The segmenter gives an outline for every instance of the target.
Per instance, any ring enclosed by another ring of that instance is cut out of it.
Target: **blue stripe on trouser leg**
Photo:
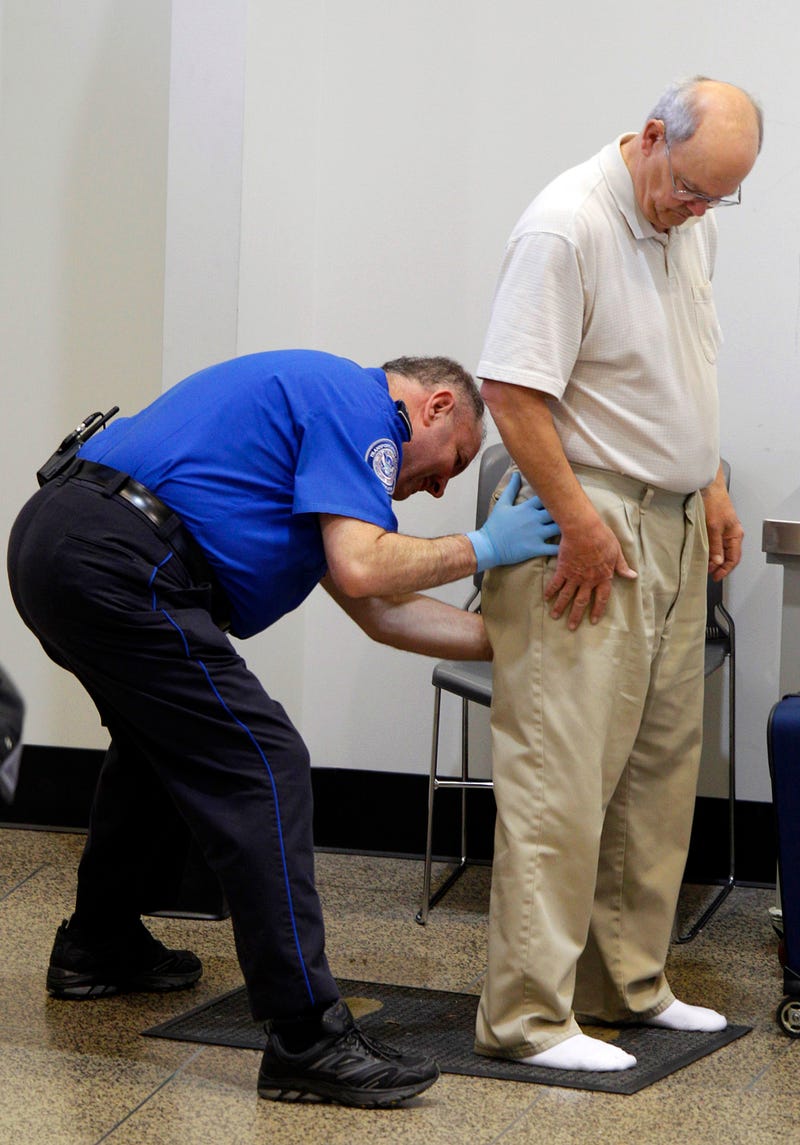
[[[225,712],[244,732],[255,749],[266,770],[270,783],[274,800],[283,874],[294,939],[301,968],[308,992],[310,1004],[315,1005],[314,993],[309,978],[299,938],[287,863],[280,809],[280,803],[275,779],[267,759],[251,730],[231,710],[222,697],[212,681],[210,673],[202,660],[193,660],[186,637],[180,626],[164,608],[157,609],[175,629],[182,641],[187,658],[197,664],[203,673],[212,692]],[[153,569],[151,580],[152,584],[159,570],[165,562]],[[154,610],[158,607],[154,599]]]

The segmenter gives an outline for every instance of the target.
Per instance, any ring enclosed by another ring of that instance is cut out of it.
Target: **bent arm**
[[[535,556],[550,555],[558,550],[553,540],[559,529],[537,497],[513,504],[521,482],[516,474],[499,499],[491,515],[481,528],[469,533],[426,539],[389,532],[371,523],[348,517],[320,513],[319,518],[327,564],[333,582],[345,596],[356,599],[402,595],[441,585],[498,565],[518,563]]]
[[[492,652],[481,615],[463,610],[422,594],[354,599],[340,592],[329,574],[321,583],[330,595],[371,639],[395,648],[440,658],[463,660],[491,660]]]
[[[576,477],[564,452],[549,409],[547,396],[542,392],[488,378],[482,382],[482,395],[493,416],[505,444],[515,461],[561,529],[561,538],[556,569],[546,588],[546,594],[552,601],[551,614],[557,618],[568,609],[568,627],[576,628],[588,607],[591,622],[596,623],[604,613],[611,592],[613,575],[635,576],[625,560],[618,540],[612,531],[601,519]]]
[[[564,531],[592,523],[597,514],[576,477],[566,457],[548,406],[547,396],[539,391],[504,382],[483,380],[481,393],[500,431],[504,443],[520,469]]]

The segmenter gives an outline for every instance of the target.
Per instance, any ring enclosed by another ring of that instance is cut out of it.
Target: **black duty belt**
[[[117,496],[129,503],[159,530],[165,541],[174,549],[194,581],[211,585],[214,603],[213,614],[216,624],[225,631],[229,628],[229,607],[215,575],[204,554],[175,512],[141,483],[125,473],[92,461],[76,459],[63,475],[63,479],[75,479],[86,482],[108,496]]]
[[[105,493],[110,496],[115,494],[129,502],[160,529],[174,519],[176,525],[179,520],[176,513],[142,484],[127,474],[96,462],[78,459],[74,462],[66,472],[65,477],[85,480],[101,489]]]
[[[161,526],[167,522],[172,514],[171,510],[145,487],[133,478],[128,477],[127,481],[117,489],[117,494],[137,508],[157,526]]]

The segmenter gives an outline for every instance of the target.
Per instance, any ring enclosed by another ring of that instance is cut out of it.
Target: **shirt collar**
[[[401,428],[400,432],[403,441],[407,442],[411,440],[413,433],[411,419],[404,401],[393,401],[393,402]],[[377,380],[381,381],[389,394],[388,380],[384,369],[373,367],[375,368],[369,368],[365,371]]]
[[[405,441],[410,441],[413,435],[413,429],[412,424],[408,410],[403,400],[399,400],[394,403],[398,415],[403,424],[405,432]]]

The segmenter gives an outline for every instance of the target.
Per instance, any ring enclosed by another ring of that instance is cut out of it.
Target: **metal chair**
[[[432,682],[435,692],[431,758],[429,782],[426,850],[425,854],[422,905],[416,916],[417,923],[425,925],[429,911],[447,892],[464,872],[468,863],[466,836],[466,797],[468,789],[493,788],[493,780],[472,778],[469,774],[469,703],[475,703],[487,707],[492,703],[492,669],[490,661],[439,661],[433,669]],[[431,896],[431,889],[434,801],[437,790],[447,788],[461,789],[460,823],[461,841],[461,856],[454,869]],[[459,779],[443,777],[438,774],[438,759],[441,700],[443,691],[461,698],[461,774]],[[496,444],[485,449],[481,457],[479,473],[476,512],[476,528],[480,528],[486,520],[492,494],[510,462],[509,456],[503,444]],[[475,611],[479,609],[482,574],[473,575],[473,590],[463,608]]]
[[[472,778],[469,774],[469,703],[490,707],[492,697],[491,663],[439,661],[433,669],[432,683],[435,690],[422,904],[415,917],[420,926],[426,924],[429,912],[451,888],[468,866],[466,831],[466,794],[469,789],[493,789],[493,780]],[[686,932],[675,937],[678,944],[689,942],[704,928],[735,886],[735,628],[733,619],[723,603],[723,582],[715,582],[709,577],[707,581],[707,613],[704,676],[710,676],[729,661],[728,723],[728,809],[729,867],[726,882],[708,906]],[[448,788],[461,790],[460,823],[460,858],[438,888],[431,895],[434,806],[436,791]],[[443,691],[461,698],[461,778],[449,778],[438,775],[438,758],[441,703]],[[509,457],[503,444],[487,447],[481,459],[477,498],[476,527],[480,528],[486,518],[492,493],[508,465]],[[475,574],[473,592],[463,607],[475,610],[480,608],[481,574]],[[726,483],[730,485],[730,466],[722,460]]]

